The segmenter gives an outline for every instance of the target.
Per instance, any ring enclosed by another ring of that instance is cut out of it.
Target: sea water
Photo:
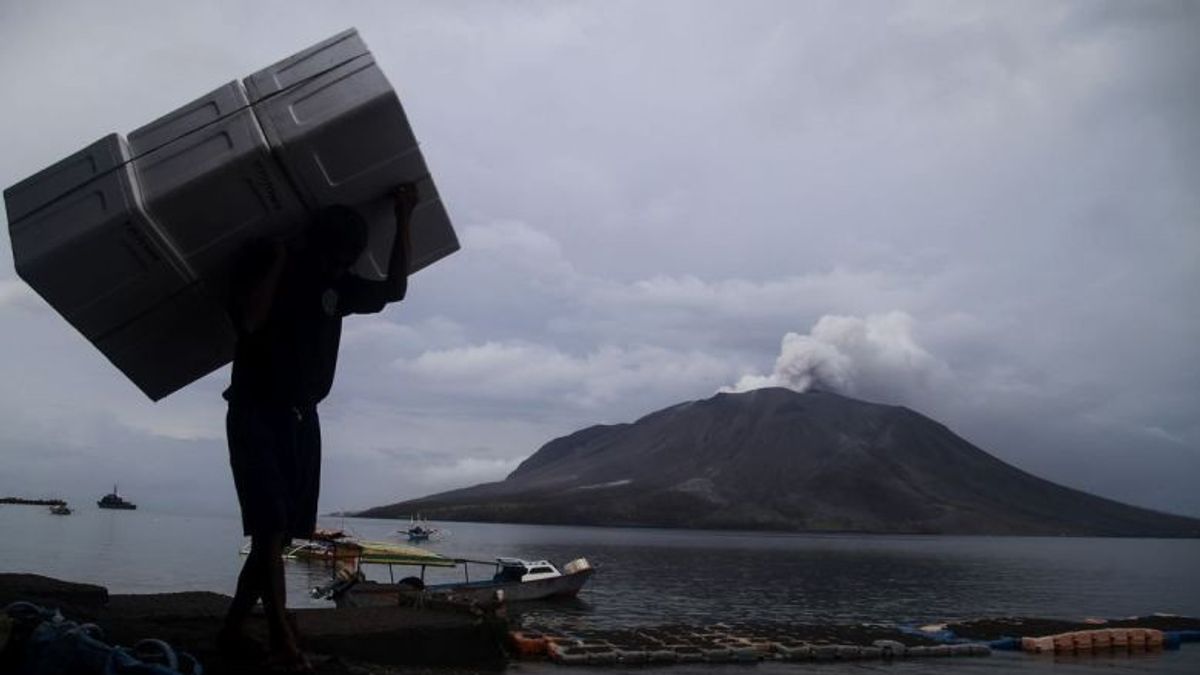
[[[1066,618],[1130,616],[1160,612],[1200,616],[1200,540],[1106,538],[820,535],[463,523],[430,523],[444,530],[441,537],[421,545],[446,556],[485,560],[504,555],[562,563],[584,556],[598,569],[576,601],[537,604],[523,611],[517,619],[562,628],[603,628],[745,620],[792,622],[874,622],[919,624],[989,616],[1017,615]],[[239,550],[245,542],[237,515],[209,516],[159,513],[151,509],[112,511],[77,505],[73,516],[54,516],[44,507],[0,505],[0,572],[27,572],[106,586],[113,594],[198,590],[232,593],[242,560]],[[1003,656],[954,663],[954,667],[975,670],[1053,667],[1058,672],[1104,667],[1107,672],[1187,672],[1200,665],[1200,645],[1192,644],[1177,652],[1146,658],[1041,661]],[[289,560],[285,567],[292,606],[323,606],[331,603],[310,599],[308,590],[327,582],[330,572],[324,565]],[[407,521],[323,517],[320,524],[368,539],[403,542]],[[383,580],[420,573],[415,568],[367,566],[368,578]],[[426,570],[428,582],[462,579],[462,570]],[[471,568],[473,580],[491,574],[484,565]]]

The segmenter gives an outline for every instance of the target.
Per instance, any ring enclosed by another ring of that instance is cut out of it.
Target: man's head
[[[366,247],[368,240],[368,227],[366,221],[353,209],[340,205],[333,205],[322,209],[318,212],[312,225],[310,244],[321,258],[328,272],[334,275],[342,274],[351,267]]]

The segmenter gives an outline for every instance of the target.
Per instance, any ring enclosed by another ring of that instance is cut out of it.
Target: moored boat
[[[410,519],[410,525],[407,529],[398,531],[406,535],[409,541],[416,542],[427,541],[442,534],[442,530],[429,526],[427,522],[419,516]]]
[[[382,583],[367,581],[361,573],[336,581],[323,591],[323,596],[333,600],[340,607],[389,606],[418,603],[425,599],[440,599],[469,604],[509,603],[572,597],[577,595],[595,571],[585,558],[579,558],[568,563],[560,570],[547,560],[529,561],[516,558],[498,558],[494,562],[457,559],[453,561],[462,565],[466,576],[463,582],[425,585],[421,578],[409,577],[397,583]],[[468,564],[493,566],[495,571],[490,578],[470,582]]]

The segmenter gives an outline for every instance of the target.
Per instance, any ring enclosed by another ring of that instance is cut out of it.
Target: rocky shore
[[[502,617],[473,614],[469,612],[395,607],[351,609],[296,609],[292,613],[303,639],[303,646],[319,674],[419,672],[432,668],[462,672],[503,670],[507,661],[504,647],[508,626]],[[214,640],[231,597],[207,592],[125,595],[108,593],[104,587],[67,582],[31,574],[0,574],[0,608],[18,600],[58,609],[70,621],[95,623],[103,631],[103,641],[111,645],[132,645],[146,638],[159,639],[195,657],[209,675],[262,673],[261,663],[254,660],[232,659],[218,651]],[[260,619],[251,622],[250,630],[253,636],[266,643],[266,623]],[[10,643],[21,637],[13,634]]]

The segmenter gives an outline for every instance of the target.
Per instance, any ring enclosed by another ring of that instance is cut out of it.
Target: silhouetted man
[[[352,313],[378,313],[388,301],[403,299],[407,285],[410,217],[417,199],[412,185],[400,187],[395,197],[397,229],[386,280],[369,282],[348,271],[367,245],[367,225],[360,215],[350,208],[338,206],[322,209],[300,239],[287,246],[278,241],[261,241],[250,247],[234,275],[231,311],[239,333],[230,386],[223,395],[228,401],[227,432],[233,476],[241,509],[244,533],[251,537],[251,551],[244,563],[219,642],[227,651],[244,651],[250,642],[244,631],[244,623],[257,600],[262,599],[270,637],[270,661],[279,666],[300,671],[312,670],[300,651],[294,629],[287,619],[282,553],[292,538],[310,538],[315,530],[320,478],[321,446],[317,405],[330,391],[335,371],[343,317]]]

